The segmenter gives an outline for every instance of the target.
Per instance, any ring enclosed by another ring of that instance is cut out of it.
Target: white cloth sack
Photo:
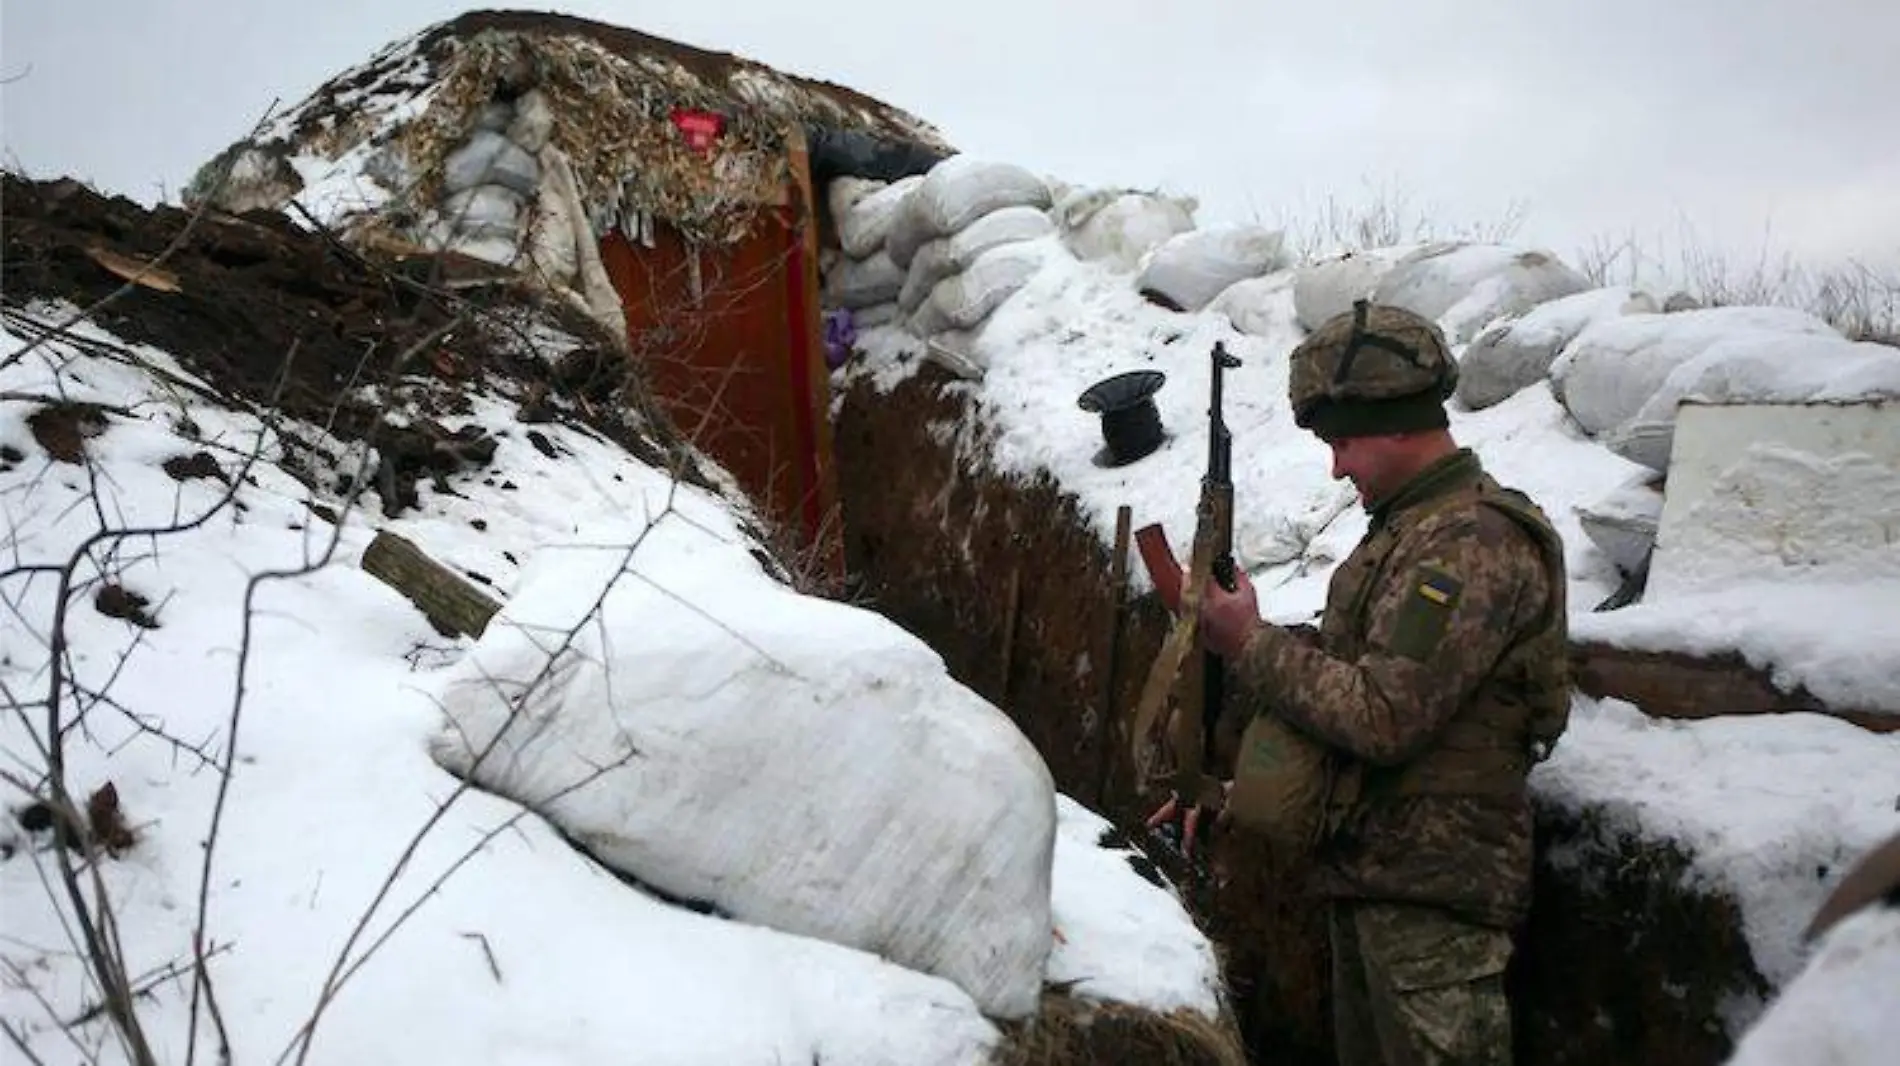
[[[1169,239],[1194,229],[1195,200],[1134,191],[1111,190],[1073,191],[1057,202],[1053,213],[1061,226],[1066,247],[1080,260],[1099,262],[1122,272],[1136,272],[1145,254]]]
[[[1663,492],[1646,479],[1634,479],[1593,504],[1577,507],[1576,512],[1582,530],[1621,572],[1633,573],[1644,563],[1655,543],[1664,501]]]
[[[1667,470],[1671,458],[1677,408],[1686,398],[1715,403],[1791,403],[1900,397],[1900,348],[1866,342],[1852,342],[1831,332],[1791,337],[1769,333],[1740,335],[1717,342],[1675,368],[1636,413],[1603,436],[1603,442],[1615,453],[1660,472]]]
[[[541,551],[524,570],[516,592],[466,657],[441,675],[434,690],[449,721],[431,740],[439,764],[545,816],[606,864],[673,896],[712,903],[739,920],[854,947],[960,985],[993,1018],[1022,1018],[1036,1011],[1052,941],[1051,880],[1056,815],[1053,781],[1039,754],[1007,717],[950,677],[939,655],[877,613],[797,593],[763,573],[725,510],[706,505],[662,516],[645,530],[619,523],[580,531],[572,543]],[[585,616],[611,580],[596,621]],[[567,650],[549,658],[566,632],[574,634]]]
[[[1416,245],[1354,251],[1297,268],[1294,287],[1294,304],[1296,319],[1301,328],[1309,332],[1316,330],[1326,321],[1351,309],[1356,300],[1370,297],[1380,281],[1402,258],[1416,250]]]
[[[911,175],[888,184],[868,183],[863,179],[842,178],[832,183],[832,215],[841,247],[847,256],[856,259],[868,258],[884,246],[892,223],[905,199],[923,180],[922,175]],[[842,210],[836,197],[841,195],[847,200]],[[854,192],[863,194],[850,200]],[[841,193],[840,185],[847,186]],[[877,187],[866,189],[867,184]]]
[[[883,251],[863,260],[843,259],[834,266],[825,278],[824,299],[826,306],[856,309],[889,302],[896,299],[904,284],[905,274]]]
[[[1409,255],[1379,280],[1370,297],[1375,302],[1404,308],[1439,323],[1453,346],[1467,343],[1479,330],[1499,317],[1522,312],[1543,303],[1587,290],[1591,285],[1585,277],[1546,251],[1488,244],[1439,243]]]
[[[1032,241],[1001,245],[979,255],[967,270],[939,281],[932,289],[930,297],[912,314],[912,331],[922,338],[950,330],[974,330],[984,322],[994,310],[1024,286],[1046,263],[1051,249],[1046,241]]]
[[[913,256],[930,239],[959,232],[980,217],[1009,206],[1028,206],[1046,210],[1053,202],[1046,182],[1018,165],[985,160],[965,155],[953,155],[934,165],[911,194],[905,197],[900,211],[893,218],[885,245],[898,265],[908,267]]]
[[[967,270],[977,257],[994,247],[1043,237],[1055,233],[1055,224],[1044,210],[1028,206],[1011,206],[986,214],[955,234],[932,239],[919,249],[907,269],[898,302],[905,311],[913,311],[929,294],[936,283],[944,278]]]
[[[1188,313],[1200,311],[1225,289],[1239,281],[1268,274],[1288,265],[1283,232],[1249,224],[1228,224],[1181,233],[1156,246],[1146,257],[1136,283],[1143,293],[1157,293]]]
[[[1800,311],[1762,307],[1725,307],[1666,314],[1636,314],[1600,320],[1586,327],[1553,362],[1550,373],[1553,390],[1586,433],[1596,437],[1614,429],[1635,416],[1676,369],[1724,342],[1764,342],[1779,349],[1800,336],[1840,338],[1838,332],[1816,317]]]
[[[540,176],[540,168],[534,156],[499,133],[480,128],[444,160],[444,189],[453,194],[486,183],[502,184],[524,196],[534,196]]]
[[[1505,400],[1524,388],[1544,380],[1549,368],[1563,348],[1595,320],[1635,313],[1656,313],[1659,309],[1653,296],[1624,287],[1606,287],[1556,299],[1487,328],[1471,341],[1460,356],[1456,399],[1474,411]]]
[[[1292,332],[1294,325],[1293,294],[1296,272],[1292,270],[1281,270],[1263,277],[1247,279],[1236,283],[1220,293],[1205,309],[1210,312],[1224,314],[1236,330],[1244,334],[1266,337]]]

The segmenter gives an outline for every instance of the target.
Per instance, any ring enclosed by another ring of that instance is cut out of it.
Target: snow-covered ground
[[[213,515],[190,531],[100,545],[64,617],[69,674],[87,695],[83,726],[66,735],[67,777],[82,798],[110,781],[138,844],[94,867],[109,898],[158,1061],[185,1062],[194,995],[189,975],[194,931],[202,927],[221,1025],[239,1062],[270,1061],[295,1041],[328,989],[337,989],[310,1044],[313,1062],[965,1063],[979,1061],[1000,1033],[958,986],[854,949],[686,909],[619,880],[517,804],[459,784],[431,759],[429,741],[441,727],[436,681],[471,645],[442,638],[411,605],[355,565],[378,528],[405,535],[443,563],[480,574],[505,598],[529,562],[602,520],[686,521],[727,504],[669,480],[607,442],[556,423],[537,426],[558,458],[530,445],[510,403],[481,392],[450,427],[479,422],[502,440],[491,467],[439,493],[422,484],[422,506],[395,519],[352,510],[339,528],[312,514],[313,491],[280,468],[280,440],[251,413],[199,399],[178,359],[150,348],[134,349],[149,371],[54,343],[8,366],[23,337],[0,332],[0,505],[5,516],[0,673],[10,705],[45,696],[57,576],[18,567],[63,563],[94,530]],[[1174,898],[1097,844],[1104,822],[1057,796],[1047,981],[1073,983],[1077,995],[1211,1015],[1218,1011],[1214,953]],[[103,1018],[68,1026],[97,1001],[71,928],[55,913],[51,839],[8,820],[0,862],[0,1015],[44,1061],[122,1060]],[[107,406],[103,428],[85,442],[91,465],[53,462],[26,423],[48,395]],[[10,713],[0,727],[6,781],[31,784],[40,767],[28,717]],[[222,509],[223,480],[173,480],[163,462],[206,450],[228,479],[255,448],[260,457]],[[147,598],[152,629],[94,609],[98,573]],[[358,454],[309,425],[293,427],[339,470],[351,470]],[[221,1037],[204,1009],[195,1035],[207,1060]],[[44,307],[32,317],[57,322],[71,309]],[[694,506],[665,511],[675,491]],[[9,783],[9,812],[25,801]]]

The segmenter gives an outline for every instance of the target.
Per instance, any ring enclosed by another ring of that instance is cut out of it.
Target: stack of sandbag
[[[1051,884],[1056,822],[1054,784],[1043,759],[1007,716],[954,680],[931,648],[874,612],[798,593],[765,573],[745,550],[748,541],[726,513],[684,493],[677,512],[640,525],[591,528],[529,560],[513,595],[468,654],[433,683],[446,722],[431,741],[431,755],[447,770],[543,815],[599,861],[671,897],[711,905],[734,919],[860,949],[960,985],[992,1018],[1022,1018],[1036,1011],[1052,941]]]
[[[1295,287],[1295,308],[1300,325],[1309,332],[1362,298],[1405,308],[1438,323],[1454,347],[1468,343],[1484,327],[1505,316],[1523,313],[1539,305],[1590,289],[1589,280],[1547,251],[1456,241],[1437,241],[1347,253],[1300,268]]]
[[[936,164],[900,203],[886,236],[885,251],[904,274],[896,299],[912,333],[921,338],[975,331],[1047,261],[1056,227],[1048,212],[1052,199],[1047,183],[1022,167],[956,155]]]
[[[1494,323],[1473,339],[1460,356],[1456,398],[1468,409],[1479,410],[1503,401],[1524,388],[1545,381],[1551,365],[1566,346],[1593,322],[1622,315],[1657,312],[1657,301],[1647,293],[1620,286],[1595,289],[1556,299]]]
[[[886,249],[887,236],[905,198],[923,180],[920,174],[890,182],[852,177],[835,178],[827,189],[827,199],[841,254],[825,266],[822,304],[828,310],[850,311],[855,328],[865,329],[898,321],[901,315],[897,300],[905,279],[904,270],[894,262]]]
[[[1171,238],[1194,229],[1198,202],[1190,197],[1169,197],[1158,193],[1116,188],[1102,189],[1076,187],[1063,189],[1056,195],[1052,212],[1065,246],[1079,261],[1101,263],[1119,272],[1134,273],[1150,250]]]
[[[1900,352],[1880,345],[1849,342],[1823,320],[1800,310],[1765,307],[1719,307],[1668,314],[1634,314],[1597,321],[1582,331],[1555,360],[1550,371],[1552,389],[1582,429],[1621,455],[1659,472],[1666,471],[1671,452],[1676,408],[1682,400],[1801,402],[1885,387],[1900,364]]]
[[[1280,270],[1290,264],[1282,232],[1250,224],[1228,224],[1181,232],[1157,245],[1144,257],[1136,286],[1144,296],[1174,310],[1198,313],[1232,285]]]
[[[1372,293],[1373,302],[1402,307],[1439,323],[1451,345],[1462,345],[1481,329],[1501,316],[1524,312],[1538,305],[1590,289],[1589,280],[1547,251],[1490,244],[1448,242],[1434,244],[1406,256],[1380,278]]]

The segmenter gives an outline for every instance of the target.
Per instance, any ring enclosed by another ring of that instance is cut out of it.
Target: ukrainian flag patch
[[[1405,596],[1394,617],[1388,640],[1390,651],[1404,657],[1424,662],[1436,652],[1448,628],[1450,620],[1462,593],[1463,582],[1441,568],[1425,565],[1414,571],[1409,594]]]

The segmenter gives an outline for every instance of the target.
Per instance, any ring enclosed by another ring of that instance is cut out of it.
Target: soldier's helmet
[[[1291,356],[1289,396],[1297,424],[1327,439],[1359,435],[1400,433],[1447,426],[1442,402],[1454,393],[1458,367],[1437,324],[1403,308],[1358,300],[1352,309],[1330,318],[1296,347]]]

